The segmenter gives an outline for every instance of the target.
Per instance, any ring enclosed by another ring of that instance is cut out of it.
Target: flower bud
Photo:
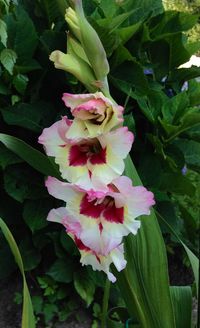
[[[67,39],[67,43],[68,53],[74,53],[83,60],[91,67],[91,66],[86,55],[84,50],[79,42],[74,39],[76,38],[74,38],[68,33]]]
[[[85,85],[88,90],[92,91],[92,92],[97,90],[94,86],[95,77],[94,76],[92,70],[88,64],[83,60],[75,54],[65,54],[62,52],[58,50],[52,52],[49,58],[54,64],[55,68],[61,69],[66,71],[72,74],[81,82]]]
[[[90,25],[85,17],[83,9],[81,0],[74,0],[73,3],[74,3],[75,11],[71,8],[67,9],[65,18],[69,25],[71,30],[81,43],[84,50],[93,69],[95,73],[97,80],[101,80],[105,78],[109,71],[109,66],[104,48],[98,35],[91,25]]]
[[[75,11],[70,7],[66,9],[65,19],[67,22],[71,30],[71,32],[72,30],[74,35],[80,42],[81,40],[81,33],[77,16]]]

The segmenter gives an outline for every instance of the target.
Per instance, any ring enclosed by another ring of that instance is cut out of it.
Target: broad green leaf
[[[153,211],[153,209],[150,216],[142,216],[140,219],[142,224],[140,229],[136,236],[129,235],[125,240],[125,249],[127,262],[127,266],[121,273],[117,273],[118,284],[130,315],[130,317],[135,315],[143,328],[171,328],[175,327],[174,317],[170,295],[166,253],[164,242],[157,220]],[[133,180],[133,185],[140,185],[142,184],[133,164],[129,156],[128,156],[125,162],[126,163],[125,174]]]
[[[77,292],[86,303],[88,307],[89,306],[93,300],[94,296],[95,288],[94,282],[91,280],[89,275],[88,274],[86,269],[83,269],[75,272],[73,277],[74,281],[74,285]]]
[[[32,298],[32,302],[35,314],[38,315],[36,314],[42,313],[43,302],[43,298],[40,296],[34,295]]]
[[[39,199],[36,201],[29,200],[25,202],[23,212],[23,217],[26,223],[33,233],[38,230],[44,228],[47,224],[46,218],[48,213],[52,207],[52,201],[48,199]]]
[[[33,22],[27,12],[20,6],[14,6],[14,15],[8,15],[5,20],[7,24],[8,39],[8,43],[18,56],[18,66],[29,62],[36,48],[38,41],[36,30],[34,26]]]
[[[111,61],[112,72],[116,67],[120,65],[125,61],[131,61],[133,58],[130,52],[125,47],[120,45],[116,50],[113,55]]]
[[[188,82],[188,96],[190,100],[190,105],[192,106],[196,106],[200,105],[200,96],[199,98],[200,92],[200,84],[197,80],[193,80]],[[198,68],[199,68],[198,76],[200,76],[200,67],[195,67]],[[200,127],[199,130],[200,132]],[[194,68],[193,66],[192,68]]]
[[[118,9],[116,5],[116,1],[114,0],[106,1],[108,0],[103,0],[99,1],[99,7],[102,9],[105,16],[106,17],[113,18],[113,16],[115,16],[117,9]]]
[[[200,67],[197,67],[193,66],[189,68],[184,68],[174,69],[170,74],[168,80],[170,82],[175,82],[179,81],[181,84],[183,81],[187,81],[195,78],[200,76]]]
[[[17,71],[18,72],[22,74],[28,73],[28,72],[36,70],[42,69],[41,65],[34,59],[29,59],[28,62],[25,62],[19,65],[18,66],[18,62],[15,66]]]
[[[7,42],[7,27],[5,22],[1,19],[0,20],[0,38],[2,43],[6,48]]]
[[[103,18],[105,19],[98,20],[98,24],[101,26],[106,27],[108,27],[110,31],[110,33],[114,32],[122,23],[126,21],[128,17],[132,15],[138,9],[134,10],[136,9],[129,11],[129,12],[118,15],[117,16],[112,18],[113,19],[107,18]]]
[[[176,125],[176,122],[179,122],[180,120],[188,109],[189,105],[189,100],[188,96],[186,92],[183,92],[165,101],[161,109],[163,116],[164,120],[169,123]]]
[[[113,83],[116,87],[129,95],[130,95],[130,91],[134,90],[138,92],[140,96],[147,94],[149,90],[147,79],[143,72],[143,69],[140,63],[133,59],[132,60],[126,61],[122,64],[118,66],[112,74],[112,81]],[[122,83],[126,86],[127,89],[124,89]]]
[[[160,91],[155,91],[151,90],[151,92],[146,96],[136,98],[141,110],[148,120],[154,124],[157,124],[157,120],[164,102],[168,100],[167,96],[162,92]]]
[[[2,81],[0,81],[0,94],[3,95],[7,95],[11,94],[11,91],[6,84]]]
[[[123,44],[124,44],[138,31],[142,24],[142,21],[140,21],[132,25],[125,27],[123,27],[119,29],[119,33],[122,43]]]
[[[133,132],[135,132],[136,127],[135,126],[135,121],[133,116],[131,112],[130,114],[124,116],[124,121],[123,125],[128,127],[129,130]]]
[[[16,52],[10,49],[3,49],[0,54],[0,61],[1,63],[8,72],[12,75],[13,73],[14,66],[16,62],[17,58],[17,56]]]
[[[175,33],[183,31],[186,31],[190,29],[197,23],[198,19],[198,15],[193,15],[190,13],[181,12],[175,11],[166,11],[160,15],[152,19],[151,20],[151,35],[153,38],[157,38],[161,35],[165,35],[171,33]]]
[[[19,245],[19,247],[23,261],[25,271],[30,271],[36,268],[39,264],[41,260],[41,255],[38,250],[38,249],[35,248],[32,242],[31,237],[27,235],[21,241]]]
[[[44,306],[43,310],[45,319],[45,323],[47,323],[51,320],[52,320],[55,315],[58,311],[58,306],[56,304],[50,303],[45,303]]]
[[[13,82],[13,83],[16,89],[20,94],[24,94],[25,91],[27,86],[28,80],[29,80],[27,76],[22,74],[18,74],[14,77]]]
[[[174,311],[176,324],[176,328],[190,328],[191,326],[192,303],[192,294],[191,287],[189,286],[174,286],[170,288],[170,290]]]
[[[60,234],[60,240],[61,244],[65,251],[66,252],[67,252],[71,255],[76,255],[78,254],[78,250],[74,242],[70,236],[65,232],[67,231],[62,230]]]
[[[168,142],[174,139],[179,135],[191,128],[197,125],[199,125],[200,117],[200,112],[198,108],[188,108],[188,112],[181,118],[180,117],[180,122],[178,125],[174,125],[166,123],[164,120],[160,120],[160,122],[162,126],[166,132],[169,138],[165,139],[165,142]]]
[[[0,166],[3,170],[4,169],[9,165],[19,163],[23,161],[16,155],[2,144],[0,144]]]
[[[185,195],[186,194],[190,196],[193,196],[195,192],[195,188],[194,186],[188,178],[184,176],[180,173],[163,173],[161,179],[161,184],[160,189],[165,191],[172,192],[179,194]]]
[[[126,10],[127,11],[129,11],[135,9],[139,9],[132,18],[130,22],[132,23],[136,23],[137,22],[145,17],[145,18],[149,16],[154,16],[162,12],[163,12],[163,5],[161,0],[126,0],[128,1],[124,1],[120,2],[120,6]]]
[[[196,286],[197,294],[198,296],[198,291],[199,291],[198,287],[199,281],[199,261],[195,254],[189,249],[177,234],[171,226],[163,217],[160,213],[157,212],[158,216],[162,221],[168,228],[175,237],[177,238],[184,248],[188,256],[194,274]]]
[[[59,178],[60,176],[56,167],[52,163],[47,156],[44,155],[40,152],[24,142],[24,141],[12,136],[0,133],[0,142],[2,142],[5,146],[16,154],[25,161],[31,166],[38,171],[43,174],[46,175],[54,176]]]
[[[169,71],[170,61],[170,44],[165,39],[161,39],[161,40],[154,41],[149,43],[148,50],[151,60],[152,63],[154,67],[154,72],[155,76],[158,81],[161,81],[163,77],[167,76]]]
[[[47,193],[44,185],[43,178],[35,174],[33,179],[33,170],[29,167],[24,167],[24,165],[19,164],[21,165],[9,166],[5,169],[4,176],[4,187],[7,193],[13,198],[18,201],[22,203],[25,199],[40,199],[46,197]]]
[[[0,217],[0,227],[6,239],[15,258],[15,260],[19,268],[22,275],[23,281],[23,302],[22,323],[22,328],[35,328],[35,322],[32,305],[31,299],[28,288],[24,272],[24,268],[21,256],[19,250],[15,241],[10,231],[3,220]]]
[[[56,22],[59,18],[62,18],[61,14],[61,10],[63,10],[64,6],[66,9],[66,2],[65,0],[61,1],[56,0],[42,0],[41,3],[45,11],[46,17],[48,18],[49,26],[50,28],[51,26],[51,24]],[[63,16],[64,16],[64,11],[63,14],[62,12]]]
[[[195,141],[186,139],[177,139],[179,140],[175,141],[176,146],[180,148],[181,149],[183,153],[185,158],[185,162],[191,167],[194,169],[196,168],[200,168],[200,142]]]
[[[73,267],[72,263],[70,259],[69,260],[65,258],[66,259],[59,259],[54,262],[54,263],[46,273],[56,281],[60,282],[67,283],[71,282],[73,278]]]
[[[50,103],[39,101],[41,102],[32,103],[32,104],[20,102],[21,103],[16,103],[15,105],[1,109],[1,112],[5,122],[10,125],[16,125],[35,132],[39,135],[42,132],[43,126],[47,126],[51,124],[52,123],[52,119],[54,115],[54,110]],[[18,99],[17,100],[19,101],[19,97],[17,95]]]
[[[198,290],[199,282],[199,260],[191,250],[180,240],[180,238],[178,239],[182,242],[181,243],[185,250],[190,261],[192,269],[194,274],[196,286],[197,294],[198,295],[199,288]]]

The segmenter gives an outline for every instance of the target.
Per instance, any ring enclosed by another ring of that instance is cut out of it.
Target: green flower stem
[[[106,319],[108,310],[108,306],[110,290],[110,281],[107,279],[105,284],[103,300],[102,307],[101,325],[101,328],[106,328]]]

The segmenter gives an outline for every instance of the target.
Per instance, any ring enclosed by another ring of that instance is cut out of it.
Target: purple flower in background
[[[150,68],[146,68],[148,69],[144,69],[144,74],[147,75],[152,75],[153,74],[153,70]]]
[[[186,175],[187,171],[187,167],[186,164],[185,164],[182,169],[181,171],[183,175]]]

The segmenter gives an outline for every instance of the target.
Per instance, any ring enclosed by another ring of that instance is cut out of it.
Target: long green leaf
[[[182,245],[184,248],[188,256],[194,275],[196,286],[197,295],[198,295],[199,287],[198,289],[199,283],[199,261],[197,257],[184,243],[171,226],[163,217],[160,213],[157,212],[158,215],[163,222],[168,228],[171,232],[178,240]]]
[[[42,174],[47,175],[53,176],[59,178],[60,176],[56,167],[49,159],[49,158],[23,141],[15,137],[5,134],[0,133],[0,142],[2,142],[5,146],[16,154],[25,161],[31,166]]]
[[[174,311],[176,324],[176,328],[190,328],[191,326],[192,303],[192,294],[191,287],[189,286],[174,286],[170,288],[170,290]]]
[[[136,315],[138,320],[143,328],[175,328],[175,322],[170,294],[167,266],[166,250],[160,229],[154,212],[152,211],[150,216],[141,216],[141,228],[136,236],[129,235],[125,240],[125,248],[126,252],[127,266],[125,270],[118,274],[118,283],[123,297],[126,303],[130,316]],[[142,185],[141,181],[129,156],[126,158],[126,164],[125,175],[129,176],[133,181],[133,185]]]
[[[26,280],[24,272],[24,269],[22,259],[19,250],[15,241],[10,231],[4,221],[0,218],[0,227],[6,239],[15,258],[15,260],[19,268],[22,275],[23,281],[23,302],[22,323],[22,328],[35,328],[35,321],[34,317],[32,304],[31,299]]]

